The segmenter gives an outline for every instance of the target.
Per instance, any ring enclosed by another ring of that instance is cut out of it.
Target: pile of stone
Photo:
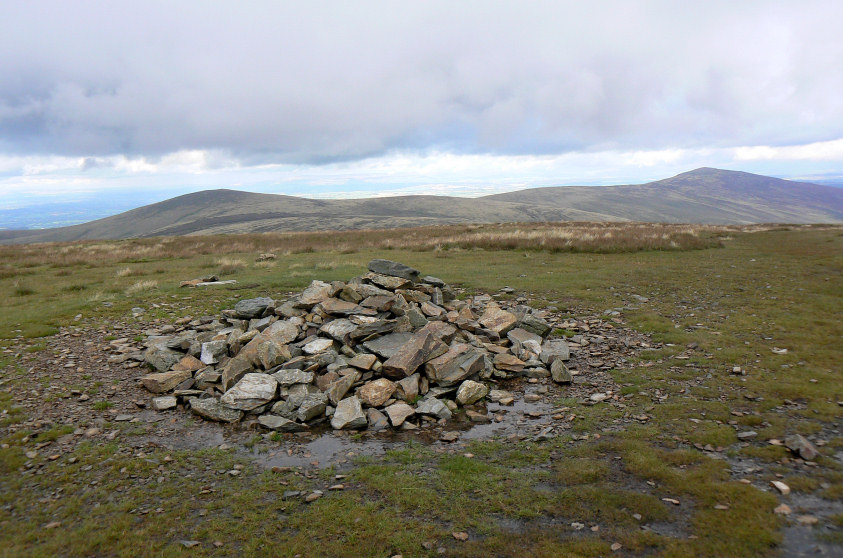
[[[521,375],[552,378],[561,384],[572,381],[563,361],[569,358],[569,347],[563,339],[547,339],[552,327],[527,305],[504,307],[487,294],[458,301],[452,288],[436,277],[421,277],[417,270],[389,260],[374,260],[368,264],[369,273],[346,282],[313,281],[300,295],[281,303],[269,298],[244,299],[218,317],[195,320],[171,335],[149,337],[144,358],[157,371],[141,378],[142,385],[155,394],[173,393],[153,398],[153,409],[173,409],[181,403],[200,416],[214,421],[237,422],[250,413],[266,428],[286,432],[302,431],[328,420],[334,429],[418,428],[423,422],[446,422],[459,407],[504,397],[506,393],[489,387],[497,381]]]

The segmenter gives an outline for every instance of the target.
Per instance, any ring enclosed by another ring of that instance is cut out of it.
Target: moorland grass
[[[129,317],[133,306],[145,306],[147,320],[214,313],[247,296],[279,296],[306,286],[312,279],[343,280],[362,273],[369,258],[397,259],[466,289],[496,291],[507,284],[539,306],[554,306],[569,316],[621,308],[614,321],[651,334],[655,343],[673,344],[640,354],[634,368],[610,371],[624,396],[623,407],[580,405],[576,399],[562,397],[553,404],[572,408],[578,416],[567,435],[542,443],[499,440],[470,443],[465,449],[474,457],[439,452],[415,442],[378,458],[362,458],[348,471],[350,490],[328,493],[311,505],[283,499],[283,491],[325,487],[330,470],[308,477],[262,471],[247,458],[220,451],[174,451],[172,465],[163,465],[161,449],[139,460],[130,444],[82,445],[73,453],[79,462],[44,462],[37,482],[16,472],[23,464],[25,429],[4,437],[0,457],[0,555],[259,555],[404,556],[435,555],[440,546],[453,556],[607,556],[618,543],[622,554],[665,556],[772,556],[778,551],[782,519],[773,513],[778,497],[732,479],[726,462],[695,449],[694,444],[724,447],[725,454],[760,460],[802,492],[833,499],[843,495],[843,466],[827,456],[843,447],[843,437],[831,435],[809,478],[797,478],[783,465],[787,450],[766,442],[794,432],[826,434],[843,419],[843,385],[839,380],[843,276],[843,230],[838,227],[732,227],[668,233],[667,247],[616,248],[615,232],[601,239],[603,248],[555,250],[538,224],[424,229],[402,237],[401,231],[182,238],[0,248],[0,331],[6,337],[47,335],[81,314],[85,323]],[[26,419],[10,393],[27,379],[11,357],[0,360],[2,425]],[[216,271],[222,258],[244,262],[233,272],[238,284],[209,290],[178,288],[179,282]],[[127,267],[153,275],[158,287],[129,292],[138,279]],[[211,476],[215,492],[202,495],[192,477],[199,470]],[[738,444],[735,431],[752,428],[760,433],[755,442]],[[843,523],[836,515],[829,520],[828,540],[838,541]],[[247,465],[242,476],[219,475],[237,462]],[[262,251],[279,255],[271,266],[254,261]],[[686,235],[705,242],[668,246]],[[640,529],[649,522],[663,526],[664,534]],[[199,540],[200,546],[187,551],[178,540]],[[451,532],[467,531],[470,540],[457,543]],[[33,292],[17,296],[14,290],[25,282]],[[606,233],[611,227],[595,226],[586,234]],[[677,360],[692,342],[691,358]],[[746,375],[731,373],[739,365]]]

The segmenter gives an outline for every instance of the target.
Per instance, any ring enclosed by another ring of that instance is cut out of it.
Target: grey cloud
[[[95,156],[118,154],[154,156],[182,149],[223,150],[245,161],[324,162],[376,155],[392,149],[442,149],[455,152],[548,153],[583,150],[783,144],[832,139],[843,135],[843,42],[837,37],[843,9],[833,2],[614,2],[450,3],[276,3],[18,2],[0,6],[0,50],[11,55],[0,58],[0,151]]]

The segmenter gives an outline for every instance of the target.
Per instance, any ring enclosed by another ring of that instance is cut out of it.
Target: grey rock
[[[152,400],[152,408],[157,411],[162,411],[177,408],[177,398],[174,396],[161,396],[159,397],[154,397]]]
[[[280,416],[268,414],[265,414],[258,417],[259,424],[271,430],[286,432],[299,432],[308,430],[308,426],[288,419]]]
[[[204,418],[220,422],[236,422],[242,419],[243,415],[242,411],[234,409],[221,405],[218,399],[214,398],[206,398],[204,399],[195,397],[188,400],[191,407],[192,412]]]
[[[462,406],[473,404],[486,396],[489,392],[489,387],[482,383],[470,380],[465,380],[459,387],[456,394],[456,401]]]
[[[422,278],[422,282],[437,287],[443,287],[447,284],[442,280],[436,277],[428,275]]]
[[[552,380],[557,383],[564,384],[570,384],[573,380],[572,375],[562,360],[558,359],[551,364],[550,373]]]
[[[407,418],[415,414],[415,408],[404,402],[398,402],[389,406],[385,409],[390,421],[394,427],[400,427]]]
[[[234,308],[234,311],[239,318],[246,319],[261,318],[268,307],[274,307],[275,301],[268,297],[261,297],[252,299],[242,300],[237,303]]]
[[[271,375],[281,387],[288,387],[297,384],[309,384],[313,382],[315,377],[313,372],[300,370],[301,369],[283,369]]]
[[[332,404],[337,405],[344,397],[359,377],[359,373],[357,371],[353,371],[353,373],[343,376],[329,385],[326,394]]]
[[[401,379],[411,375],[421,366],[429,360],[443,354],[447,351],[447,346],[432,334],[426,331],[420,331],[413,335],[399,350],[383,363],[382,374],[388,378]]]
[[[386,416],[375,408],[370,408],[366,410],[366,415],[368,423],[368,428],[373,431],[378,431],[383,430],[389,427],[389,423]]]
[[[200,358],[201,362],[207,365],[210,365],[218,363],[222,357],[227,356],[228,346],[225,340],[219,340],[203,343],[201,345],[201,354]]]
[[[296,418],[302,422],[307,422],[316,418],[324,415],[327,407],[327,397],[322,393],[312,393],[305,396],[296,412]]]
[[[809,461],[814,460],[819,454],[817,449],[811,442],[801,435],[795,434],[786,437],[784,441],[786,447],[798,455],[803,459]]]
[[[744,441],[749,440],[754,438],[758,435],[756,431],[750,431],[752,430],[748,431],[739,432],[736,437],[740,440]]]
[[[330,421],[333,428],[338,430],[347,429],[361,429],[366,427],[368,423],[367,417],[363,411],[361,403],[357,397],[351,396],[339,402]]]
[[[171,371],[167,372],[154,373],[146,375],[141,378],[142,385],[149,391],[153,393],[163,393],[172,390],[181,383],[188,379],[192,379],[192,374],[188,371]]]
[[[433,416],[439,419],[451,419],[452,413],[445,403],[440,400],[433,397],[428,397],[419,402],[416,407],[416,413],[419,414]]]
[[[544,338],[548,336],[552,329],[551,325],[544,320],[532,314],[528,313],[519,319],[517,326],[525,330]]]
[[[367,350],[380,356],[387,359],[391,357],[398,352],[403,345],[409,341],[412,336],[410,333],[391,333],[363,343],[363,347]]]
[[[511,330],[507,333],[507,337],[512,344],[512,353],[522,359],[528,351],[535,355],[540,355],[542,351],[542,337],[524,329],[519,327]]]
[[[315,280],[303,291],[299,298],[298,304],[308,307],[315,305],[332,296],[334,290],[332,285],[321,281]]]
[[[547,365],[551,365],[556,360],[568,361],[570,357],[570,349],[565,339],[551,339],[544,342],[541,347],[540,360]]]
[[[360,327],[347,319],[337,319],[326,323],[318,330],[341,343],[346,343],[350,335]]]
[[[368,267],[370,271],[384,275],[388,275],[397,277],[401,277],[413,281],[417,281],[419,277],[419,271],[415,269],[400,263],[383,259],[375,259],[369,262]]]
[[[307,354],[313,355],[324,352],[334,347],[334,341],[330,339],[316,338],[304,345],[301,349]]]
[[[155,344],[149,347],[144,354],[144,360],[157,370],[163,372],[170,370],[184,356],[182,353],[169,349],[162,345]]]
[[[269,402],[275,398],[278,386],[277,382],[271,375],[258,373],[247,373],[230,389],[221,397],[220,402],[224,405],[232,408],[246,411],[254,409]]]

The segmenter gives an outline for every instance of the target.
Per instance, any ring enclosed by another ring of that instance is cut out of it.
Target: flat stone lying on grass
[[[239,301],[234,308],[189,324],[193,329],[164,326],[171,335],[152,338],[144,360],[164,371],[144,376],[141,381],[153,393],[175,392],[153,408],[171,408],[185,402],[195,414],[214,421],[237,422],[248,412],[265,428],[288,432],[303,430],[326,420],[336,429],[388,428],[415,429],[432,420],[449,420],[459,403],[479,421],[490,420],[482,407],[484,399],[512,404],[513,394],[491,389],[489,383],[522,375],[534,378],[552,376],[559,384],[572,381],[562,362],[571,356],[565,340],[546,339],[552,327],[527,305],[508,306],[485,295],[458,301],[454,290],[440,279],[427,276],[419,282],[419,271],[389,260],[373,260],[367,273],[346,282],[313,281],[301,294],[283,302],[267,297]]]

